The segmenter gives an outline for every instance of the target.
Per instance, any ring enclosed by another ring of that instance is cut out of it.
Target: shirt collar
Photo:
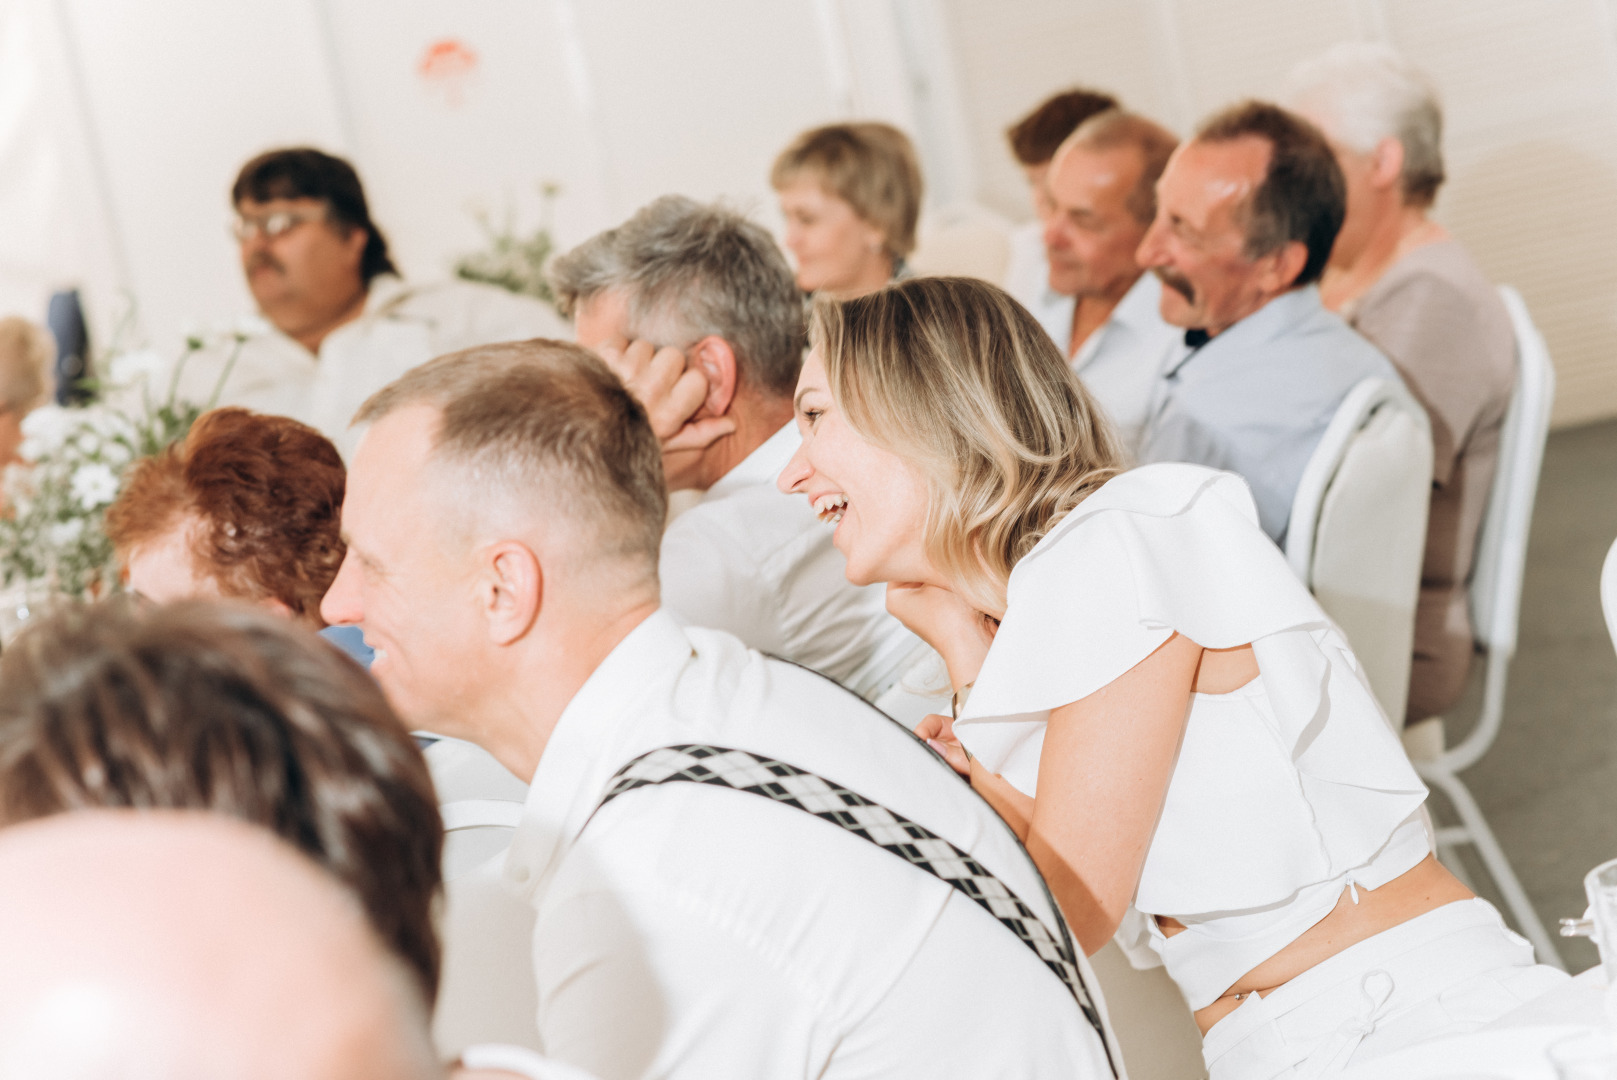
[[[655,695],[664,695],[693,653],[692,645],[676,621],[664,610],[656,611],[637,626],[604,659],[564,709],[546,745],[525,801],[522,822],[513,834],[503,873],[509,887],[530,902],[594,811],[608,779],[630,759],[646,749],[648,734],[654,738],[656,719],[666,711],[646,701]]]
[[[1095,357],[1108,337],[1119,329],[1126,331],[1141,331],[1155,324],[1160,324],[1160,283],[1153,273],[1146,271],[1139,276],[1115,307],[1105,323],[1093,332],[1071,360],[1074,370],[1081,370]]]
[[[1190,350],[1166,372],[1164,377],[1173,378],[1194,358],[1205,355],[1252,348],[1264,345],[1283,336],[1299,323],[1322,308],[1317,286],[1311,285],[1290,290],[1272,299],[1261,308],[1199,345],[1191,342],[1187,333],[1186,346]]]
[[[784,425],[709,488],[702,498],[704,502],[725,497],[739,490],[761,484],[773,485],[801,443],[801,436],[793,420]]]

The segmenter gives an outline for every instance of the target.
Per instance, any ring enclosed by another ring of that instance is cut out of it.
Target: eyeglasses
[[[237,215],[231,225],[231,232],[237,241],[244,243],[258,236],[272,240],[278,238],[300,225],[325,218],[327,213],[323,210],[311,211],[279,211],[260,216]]]

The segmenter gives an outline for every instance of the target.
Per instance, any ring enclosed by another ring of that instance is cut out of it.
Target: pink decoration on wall
[[[429,91],[440,98],[451,108],[459,108],[464,102],[467,90],[478,71],[480,60],[477,52],[464,42],[453,38],[444,38],[429,43],[417,64],[417,73]]]

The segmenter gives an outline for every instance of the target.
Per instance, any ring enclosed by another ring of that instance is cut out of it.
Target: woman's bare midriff
[[[1346,888],[1332,912],[1294,941],[1235,982],[1221,998],[1193,1014],[1203,1035],[1220,1019],[1237,1008],[1250,992],[1263,996],[1347,947],[1446,904],[1471,898],[1475,895],[1430,855],[1406,873],[1376,889],[1357,888],[1358,903]],[[1159,916],[1156,921],[1169,938],[1186,929],[1175,919]]]

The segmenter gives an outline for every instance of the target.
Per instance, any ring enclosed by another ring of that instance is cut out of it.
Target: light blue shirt
[[[1352,387],[1369,376],[1402,382],[1392,364],[1370,343],[1322,305],[1317,288],[1309,286],[1283,294],[1196,349],[1185,348],[1160,378],[1140,452],[1141,463],[1172,461],[1196,463],[1236,473],[1246,479],[1253,492],[1264,532],[1283,546],[1295,491],[1308,461],[1341,402]]]

